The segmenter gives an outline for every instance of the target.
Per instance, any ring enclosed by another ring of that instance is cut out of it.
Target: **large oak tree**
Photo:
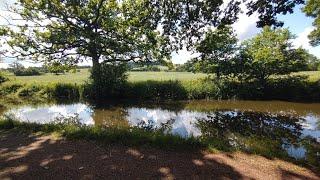
[[[256,26],[262,27],[266,25],[282,26],[281,22],[276,19],[276,14],[292,12],[294,5],[303,3],[303,0],[229,0],[227,4],[222,0],[108,0],[18,0],[17,5],[11,10],[21,18],[17,25],[10,20],[6,40],[13,50],[12,54],[17,56],[47,62],[59,62],[63,64],[75,64],[84,60],[91,60],[93,64],[93,69],[99,70],[101,61],[111,62],[159,60],[169,55],[171,51],[186,46],[191,49],[199,42],[208,28],[234,23],[239,15],[241,2],[246,4],[249,16],[256,12],[260,15]]]

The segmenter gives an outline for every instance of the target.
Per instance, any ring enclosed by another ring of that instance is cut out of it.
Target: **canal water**
[[[248,148],[254,144],[269,151],[279,151],[288,155],[296,159],[302,159],[318,163],[320,162],[320,103],[296,103],[276,101],[188,101],[184,102],[169,102],[165,103],[143,102],[105,102],[97,104],[92,104],[85,102],[80,102],[60,104],[51,104],[27,105],[8,107],[0,107],[0,115],[13,116],[21,121],[37,123],[51,123],[62,117],[76,117],[82,124],[89,125],[116,126],[127,127],[135,126],[148,130],[163,130],[164,133],[168,133],[180,136],[186,138],[191,136],[200,138],[205,137],[210,137],[220,139],[232,146],[241,146],[242,149]]]

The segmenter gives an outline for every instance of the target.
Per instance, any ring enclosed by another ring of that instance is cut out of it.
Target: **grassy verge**
[[[181,137],[162,133],[163,132],[157,131],[149,131],[134,127],[130,128],[111,127],[91,126],[85,126],[77,125],[69,123],[45,124],[41,124],[20,122],[11,118],[8,118],[0,120],[0,129],[9,130],[16,130],[20,132],[33,133],[55,133],[64,137],[71,139],[79,139],[92,140],[108,144],[119,144],[133,146],[147,146],[165,149],[186,150],[193,150],[205,147],[206,146],[195,138],[189,138],[185,139]]]
[[[0,86],[0,97],[10,100],[10,99],[15,100],[33,99],[35,101],[47,100],[52,99],[79,99],[81,94],[82,86],[76,84],[72,84],[56,83],[39,85],[37,84],[32,85],[30,84],[23,84],[11,82],[1,85]]]
[[[179,100],[202,99],[233,99],[256,100],[274,100],[297,101],[301,101],[320,102],[320,85],[319,81],[312,82],[297,76],[296,76],[271,79],[265,87],[262,87],[258,82],[251,82],[241,83],[229,80],[206,79],[202,79],[186,81],[150,81],[128,82],[124,86],[119,88],[116,95],[104,93],[104,96],[113,98],[122,99],[157,101],[164,100]],[[85,84],[80,85],[76,84],[67,83],[36,84],[23,84],[12,82],[11,82],[0,85],[0,96],[4,99],[16,99],[27,98],[35,100],[61,99],[76,100],[90,98],[90,94],[93,94],[92,90]]]
[[[27,133],[44,133],[42,134],[54,133],[69,139],[78,139],[91,140],[107,144],[118,144],[130,146],[145,146],[154,147],[162,149],[179,150],[207,150],[213,152],[220,152],[218,151],[228,152],[240,150],[239,147],[234,147],[222,138],[216,137],[192,137],[184,138],[176,135],[166,134],[160,130],[146,130],[142,128],[134,127],[114,127],[92,126],[81,125],[76,123],[61,123],[41,124],[22,122],[10,117],[7,117],[0,120],[0,129],[7,130],[14,130]],[[252,148],[249,152],[249,149],[243,150],[249,153],[259,154],[270,158],[275,157],[286,157],[286,155],[275,151],[271,151],[269,147],[273,148],[273,142],[258,139],[250,138],[247,140]],[[66,119],[66,122],[71,120]]]

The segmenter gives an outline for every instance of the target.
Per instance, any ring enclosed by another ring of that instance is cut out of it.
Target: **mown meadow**
[[[80,69],[74,73],[71,72],[63,74],[56,75],[52,73],[46,73],[39,76],[16,76],[12,73],[8,73],[8,77],[11,81],[11,83],[32,84],[40,84],[61,83],[82,84],[86,82],[90,76],[89,69]],[[170,72],[161,71],[157,72],[128,72],[128,81],[132,82],[145,81],[151,80],[158,81],[177,80],[181,81],[198,80],[196,79],[207,77],[207,75],[203,73],[181,72]],[[320,77],[320,72],[319,75]]]
[[[47,73],[40,76],[15,76],[11,73],[7,73],[8,78],[12,81],[7,83],[35,84],[40,84],[61,83],[82,84],[86,82],[90,75],[89,69],[79,69],[76,73],[69,72],[62,74],[56,75],[52,73]],[[175,80],[182,81],[186,81],[195,80],[209,76],[203,73],[181,72],[172,72],[160,71],[158,72],[128,72],[128,79],[130,82],[149,81],[147,80],[160,81]],[[320,71],[300,71],[302,72],[292,73],[293,75],[308,76],[308,81],[313,82],[320,80]]]

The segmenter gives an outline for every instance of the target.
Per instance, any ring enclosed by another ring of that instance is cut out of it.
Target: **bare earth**
[[[228,154],[224,153],[212,154],[201,152],[177,152],[145,148],[133,148],[122,146],[99,146],[92,142],[82,141],[72,141],[52,136],[40,136],[20,134],[0,131],[0,179],[91,179],[320,179],[320,175],[309,170],[284,161],[274,159],[270,160],[260,156],[237,153]]]

